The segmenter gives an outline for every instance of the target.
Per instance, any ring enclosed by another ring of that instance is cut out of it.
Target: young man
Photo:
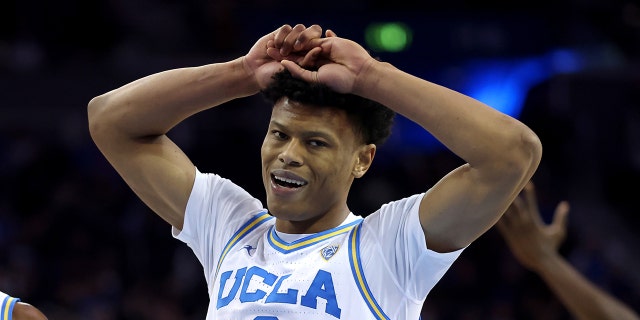
[[[10,296],[5,293],[0,291],[0,320],[47,320],[47,317],[37,308],[32,305],[27,303],[21,302],[19,298],[14,297]]]
[[[190,246],[203,265],[210,298],[207,319],[417,319],[427,295],[466,246],[492,227],[536,170],[541,157],[541,145],[536,135],[521,122],[462,94],[418,78],[371,57],[363,47],[328,30],[323,38],[320,26],[285,25],[259,39],[245,56],[227,62],[164,71],[135,81],[90,100],[88,108],[90,131],[99,149],[137,195],[162,218],[173,226],[173,235]],[[268,210],[239,186],[215,174],[201,173],[183,152],[165,134],[180,121],[199,112],[262,91],[274,102],[270,122],[261,150],[263,179]],[[347,207],[347,196],[354,180],[363,176],[372,164],[378,144],[386,138],[395,111],[420,124],[466,162],[423,192],[384,205],[363,219]]]

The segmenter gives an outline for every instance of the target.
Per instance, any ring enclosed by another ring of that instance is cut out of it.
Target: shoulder
[[[367,226],[363,230],[369,230],[376,238],[383,234],[394,237],[401,236],[401,234],[408,232],[412,233],[415,230],[422,231],[419,220],[419,213],[420,205],[425,193],[414,194],[398,200],[391,201],[382,205],[379,209],[364,218],[363,225]]]
[[[47,320],[47,318],[38,308],[26,303],[20,302],[15,305],[13,316],[13,320]]]
[[[400,212],[409,213],[415,211],[417,214],[417,211],[423,198],[426,193],[418,193],[396,200],[391,201],[384,204],[375,212],[371,216],[379,215],[380,214],[384,214],[387,212],[395,212],[402,213]]]
[[[20,299],[9,295],[5,293],[0,291],[0,310],[7,310],[7,307],[9,307],[13,305],[17,302],[21,300]]]

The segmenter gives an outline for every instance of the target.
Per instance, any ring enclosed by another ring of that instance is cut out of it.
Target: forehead
[[[308,129],[314,131],[322,130],[323,131],[332,131],[338,134],[350,133],[353,134],[353,126],[348,117],[346,111],[338,108],[317,106],[303,104],[298,102],[292,101],[285,97],[276,103],[273,108],[271,117],[271,121],[282,125]]]

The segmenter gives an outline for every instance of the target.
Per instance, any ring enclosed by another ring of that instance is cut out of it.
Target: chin
[[[278,218],[283,218],[286,216],[291,216],[293,211],[294,213],[295,211],[290,208],[286,208],[289,206],[284,206],[277,203],[273,203],[273,201],[267,201],[267,208],[270,213],[274,216]]]
[[[282,220],[293,221],[301,221],[305,220],[301,213],[305,211],[298,209],[291,205],[283,204],[267,200],[267,208],[270,214],[275,217]]]

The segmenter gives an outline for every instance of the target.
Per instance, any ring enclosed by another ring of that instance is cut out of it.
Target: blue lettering
[[[246,268],[241,268],[236,272],[235,281],[232,288],[227,296],[223,298],[222,296],[225,285],[232,273],[231,271],[224,272],[221,276],[220,287],[218,295],[218,299],[216,307],[218,309],[227,305],[231,302],[236,295],[238,290],[246,271]]]
[[[298,290],[294,289],[288,289],[286,293],[278,293],[278,292],[283,281],[289,277],[290,277],[290,274],[283,276],[279,278],[271,293],[268,296],[265,302],[268,303],[279,303],[296,304],[297,300]]]
[[[265,270],[255,266],[249,269],[246,274],[243,284],[242,290],[240,294],[240,300],[242,303],[249,302],[254,302],[259,300],[263,298],[267,293],[261,290],[256,290],[256,292],[247,292],[248,287],[254,276],[260,277],[264,280],[262,282],[270,286],[272,286],[278,277],[276,275],[269,273]]]
[[[322,298],[326,300],[326,305],[325,312],[332,315],[337,318],[340,318],[341,310],[338,305],[331,274],[323,270],[319,270],[315,277],[306,294],[301,299],[301,305],[316,309],[317,307],[317,298]]]
[[[232,275],[234,271],[227,271],[220,274],[220,284],[216,308],[219,309],[228,305],[238,296],[240,290],[239,299],[241,303],[255,302],[261,300],[266,296],[265,303],[275,303],[294,304],[298,303],[299,289],[288,288],[283,294],[279,292],[285,280],[289,278],[291,274],[284,275],[279,277],[257,266],[253,266],[247,270],[247,267],[239,269],[235,272],[235,277],[234,282],[228,294],[223,297],[223,292],[227,283]],[[300,305],[306,307],[314,309],[318,309],[318,299],[323,299],[326,301],[325,312],[339,319],[341,314],[341,308],[339,307],[332,277],[329,272],[319,269],[306,293],[300,297]],[[265,291],[256,288],[255,292],[249,292],[249,287],[252,282],[262,283],[271,288]],[[277,320],[277,318],[272,316],[259,316],[253,320]]]

